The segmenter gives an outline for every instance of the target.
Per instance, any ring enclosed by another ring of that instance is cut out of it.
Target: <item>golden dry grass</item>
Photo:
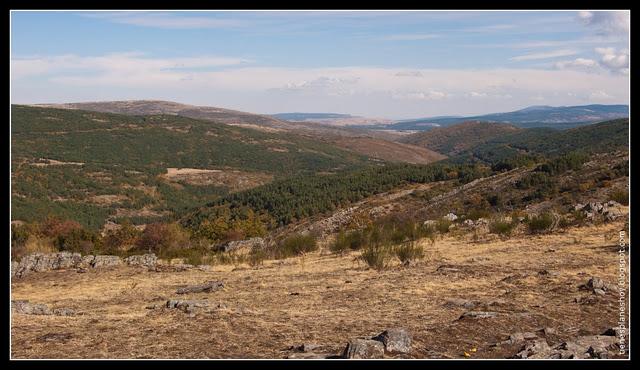
[[[468,238],[448,236],[432,245],[424,241],[427,259],[407,267],[396,265],[382,272],[371,270],[355,260],[357,252],[342,257],[320,252],[304,257],[304,263],[298,258],[267,262],[260,267],[217,265],[209,271],[155,272],[129,267],[90,271],[81,275],[72,270],[36,273],[12,282],[12,299],[27,299],[31,302],[76,309],[81,315],[69,317],[12,314],[11,353],[13,358],[284,358],[287,347],[304,343],[320,343],[339,353],[349,338],[374,335],[389,327],[400,326],[408,328],[414,339],[412,358],[447,357],[460,359],[468,348],[477,348],[472,358],[504,358],[517,353],[517,347],[491,347],[493,343],[504,340],[513,332],[551,327],[557,330],[557,340],[565,340],[579,335],[596,334],[617,324],[617,296],[611,293],[588,305],[575,303],[575,298],[590,294],[577,288],[593,275],[615,283],[618,269],[617,238],[608,239],[604,236],[623,228],[623,221],[612,224],[570,229],[560,234],[518,237],[475,244]],[[206,299],[227,306],[214,312],[191,315],[176,310],[144,309],[149,304],[163,304],[169,299],[178,298],[174,291],[180,286],[203,283],[210,280],[224,280],[225,290],[208,293],[199,293],[180,298]],[[455,297],[477,302],[476,310],[500,312],[500,316],[490,319],[457,319],[468,309],[445,304]],[[66,334],[58,339],[44,337],[49,333]]]

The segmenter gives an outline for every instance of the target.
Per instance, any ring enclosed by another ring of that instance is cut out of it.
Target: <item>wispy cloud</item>
[[[146,27],[170,29],[204,29],[219,28],[238,27],[247,25],[247,22],[242,20],[229,18],[220,18],[200,16],[185,16],[178,13],[135,12],[128,12],[88,13],[83,14],[83,16],[103,19],[115,23]]]
[[[438,38],[441,36],[437,34],[435,34],[414,33],[416,34],[398,34],[386,36],[380,38],[381,40],[390,41],[409,41],[426,40]]]
[[[560,50],[550,51],[546,52],[532,53],[516,56],[509,59],[513,61],[518,61],[537,60],[554,58],[573,55],[578,54],[577,50],[565,49]]]

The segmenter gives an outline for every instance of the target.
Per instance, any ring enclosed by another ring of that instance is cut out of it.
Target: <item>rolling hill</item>
[[[499,136],[470,148],[451,158],[446,161],[462,163],[467,162],[471,159],[478,159],[485,162],[494,163],[515,158],[521,155],[542,155],[548,157],[558,156],[574,151],[581,151],[587,153],[595,153],[610,152],[618,150],[627,150],[629,143],[629,119],[617,119],[565,130],[560,130],[548,128],[533,128],[517,130],[512,133]]]
[[[541,106],[534,106],[511,112],[463,117],[438,117],[399,121],[389,125],[380,126],[379,129],[396,130],[428,130],[438,127],[452,125],[467,121],[486,121],[508,123],[522,128],[535,127],[552,127],[566,129],[596,122],[629,117],[629,105],[586,105],[584,106],[565,106],[561,107]]]
[[[443,154],[450,155],[455,155],[499,136],[516,132],[522,130],[514,126],[500,123],[473,121],[469,121],[446,127],[433,129],[428,131],[415,133],[407,136],[401,139],[402,142],[430,149]]]
[[[238,111],[214,107],[190,105],[167,101],[153,100],[134,100],[128,101],[83,102],[79,103],[51,104],[39,104],[34,106],[67,109],[74,109],[107,113],[113,113],[131,115],[155,115],[164,114],[182,116],[190,118],[212,121],[225,124],[246,126],[253,128],[267,128],[282,129],[293,128],[288,123],[269,116],[261,115]]]
[[[246,189],[280,178],[298,174],[334,171],[371,165],[367,157],[337,147],[331,144],[289,133],[267,132],[173,115],[151,113],[144,116],[135,116],[70,109],[41,108],[29,106],[11,106],[12,178],[12,218],[27,221],[44,217],[50,212],[75,219],[92,228],[99,228],[105,220],[128,218],[136,222],[169,218],[192,207],[203,204],[231,191]]]

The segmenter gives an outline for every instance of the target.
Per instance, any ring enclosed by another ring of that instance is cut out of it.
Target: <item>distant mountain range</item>
[[[565,129],[602,121],[620,118],[625,118],[629,116],[629,105],[586,105],[584,106],[564,106],[560,107],[544,106],[533,106],[511,112],[464,117],[436,117],[397,121],[388,125],[381,125],[376,129],[395,130],[410,130],[423,131],[438,127],[448,126],[467,121],[480,121],[508,123],[521,128],[536,127],[552,127]]]
[[[297,121],[320,120],[332,119],[341,118],[353,118],[354,116],[348,114],[330,113],[303,113],[295,112],[293,113],[281,113],[270,115],[273,117],[281,120],[292,121]]]

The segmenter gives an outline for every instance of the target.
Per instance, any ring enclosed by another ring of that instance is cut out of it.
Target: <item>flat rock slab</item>
[[[462,314],[459,319],[471,318],[482,319],[489,318],[493,318],[498,316],[498,312],[480,311],[469,311]]]
[[[76,314],[74,310],[67,308],[62,308],[50,309],[47,305],[43,304],[37,304],[31,303],[27,300],[15,300],[10,303],[12,303],[12,307],[15,312],[20,314],[35,315],[45,315],[68,316],[72,316]]]
[[[386,352],[393,353],[409,353],[411,349],[412,338],[407,330],[403,328],[392,328],[386,330],[377,336],[372,339],[383,343]]]
[[[220,281],[213,281],[203,284],[199,285],[195,285],[177,289],[176,294],[186,294],[191,293],[208,292],[212,292],[224,288],[224,283]]]
[[[349,341],[343,353],[343,358],[350,359],[382,359],[384,356],[384,346],[382,342],[374,340],[366,339],[354,339]]]

